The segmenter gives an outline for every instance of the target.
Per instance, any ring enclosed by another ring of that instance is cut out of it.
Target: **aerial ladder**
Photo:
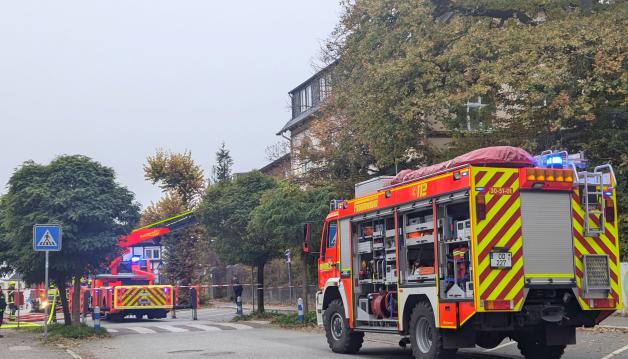
[[[143,256],[134,254],[132,248],[150,244],[162,246],[158,239],[165,235],[188,227],[196,224],[196,218],[192,210],[172,217],[152,223],[134,230],[130,233],[119,238],[118,244],[123,250],[121,255],[112,260],[109,266],[109,272],[95,275],[90,287],[83,290],[88,290],[91,296],[91,307],[99,306],[101,314],[107,319],[120,320],[127,316],[132,315],[139,319],[145,316],[150,319],[166,317],[168,312],[175,307],[177,291],[172,285],[155,285],[156,276],[151,265],[151,261]],[[81,293],[81,306],[84,302],[84,293]]]

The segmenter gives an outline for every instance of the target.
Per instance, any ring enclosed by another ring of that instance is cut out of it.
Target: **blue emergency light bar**
[[[540,155],[535,157],[538,166],[542,168],[555,168],[559,169],[564,168],[571,168],[574,166],[579,169],[585,169],[587,161],[584,156],[584,153],[580,152],[576,154],[569,154],[565,151],[557,151],[553,152],[549,151],[545,151]]]

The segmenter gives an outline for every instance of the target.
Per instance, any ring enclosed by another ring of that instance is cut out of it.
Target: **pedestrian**
[[[4,314],[5,309],[7,305],[2,288],[0,288],[0,328],[1,328],[3,320]],[[0,335],[0,338],[4,336]]]
[[[243,288],[239,280],[235,275],[233,278],[232,284],[234,295],[234,299],[237,306],[238,301],[238,297],[240,297],[242,296]]]
[[[7,293],[8,304],[9,310],[9,318],[10,322],[15,320],[15,315],[17,310],[17,306],[15,302],[16,291],[15,288],[15,282],[11,280],[8,284]]]

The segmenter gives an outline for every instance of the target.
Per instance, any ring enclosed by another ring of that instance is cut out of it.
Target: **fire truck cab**
[[[593,327],[620,307],[618,228],[616,208],[616,181],[611,165],[598,166],[588,173],[584,156],[548,151],[534,158],[520,148],[501,146],[476,150],[443,163],[412,171],[403,171],[394,177],[379,177],[356,185],[356,199],[332,201],[331,209],[324,222],[318,265],[317,317],[319,325],[324,327],[329,347],[336,353],[355,353],[360,349],[365,332],[401,334],[400,346],[411,345],[415,359],[430,359],[454,355],[458,348],[475,347],[494,348],[508,337],[516,341],[525,358],[560,358],[566,345],[575,343],[575,327]]]

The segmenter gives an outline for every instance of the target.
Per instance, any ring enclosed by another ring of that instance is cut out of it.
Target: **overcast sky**
[[[266,165],[265,148],[281,139],[274,134],[290,119],[288,91],[313,74],[322,44],[337,23],[341,11],[337,0],[271,0],[267,1],[165,0],[50,1],[0,0],[0,193],[6,192],[5,184],[16,167],[26,160],[47,163],[59,154],[85,154],[116,170],[119,182],[135,192],[139,201],[145,205],[160,198],[159,190],[144,180],[142,166],[146,157],[160,147],[174,151],[190,150],[208,176],[218,147],[224,139],[234,158],[236,172],[246,171]]]

